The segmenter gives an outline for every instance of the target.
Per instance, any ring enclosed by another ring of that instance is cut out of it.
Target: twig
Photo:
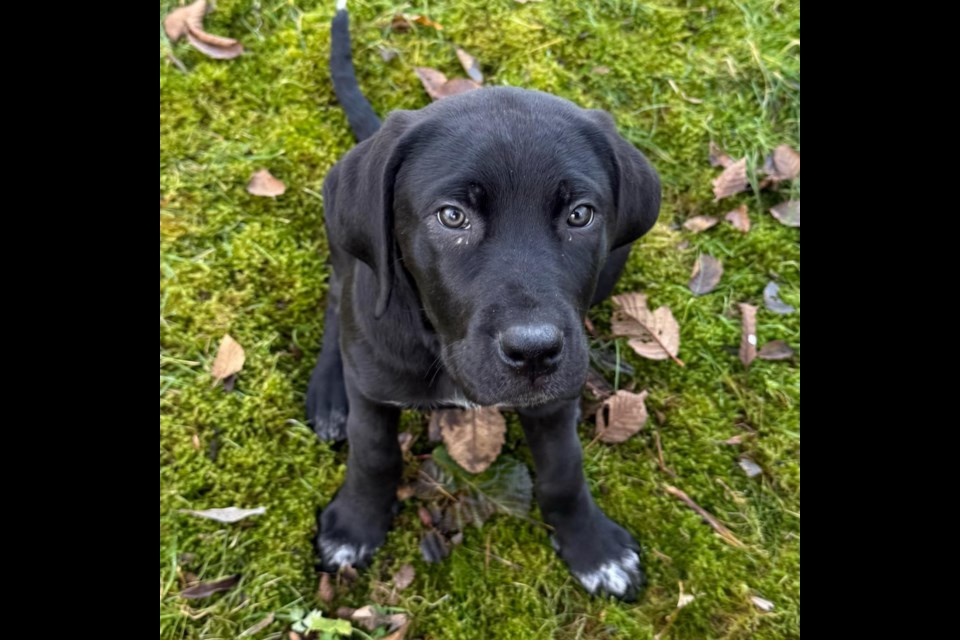
[[[668,485],[664,487],[668,494],[679,499],[701,516],[723,539],[732,545],[744,549],[746,545],[737,538],[726,526],[721,523],[711,514],[692,500],[684,491],[672,486]]]
[[[171,52],[167,52],[166,56],[179,70],[185,74],[189,73],[187,68],[182,61],[181,61]]]
[[[664,456],[658,429],[654,429],[654,438],[658,456],[658,463],[661,471],[672,477],[676,477],[676,473],[668,468],[665,463]]]

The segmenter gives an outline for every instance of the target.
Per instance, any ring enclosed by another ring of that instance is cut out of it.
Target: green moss
[[[469,530],[463,545],[442,565],[425,565],[417,549],[420,528],[414,508],[404,508],[374,566],[339,604],[364,605],[371,583],[411,560],[418,576],[399,604],[413,613],[412,638],[649,638],[666,627],[682,583],[697,598],[674,617],[667,637],[799,637],[799,361],[738,363],[739,301],[759,305],[759,339],[799,344],[799,314],[778,316],[763,310],[761,292],[768,279],[777,280],[784,300],[799,307],[799,231],[780,226],[765,210],[794,190],[713,201],[706,152],[710,139],[755,162],[778,143],[799,143],[799,3],[752,0],[734,3],[548,1],[523,5],[501,0],[483,5],[445,1],[415,5],[350,1],[355,57],[362,86],[379,113],[428,103],[411,67],[424,64],[458,75],[454,43],[480,58],[488,83],[537,88],[613,113],[624,133],[652,158],[664,180],[662,221],[634,252],[620,291],[645,290],[654,306],[670,305],[682,327],[681,356],[687,366],[642,360],[621,349],[663,420],[622,446],[589,445],[584,458],[594,493],[606,511],[633,531],[644,546],[650,586],[640,603],[629,605],[587,597],[552,552],[542,526],[497,517],[481,531]],[[160,79],[161,299],[160,556],[161,638],[233,638],[271,611],[317,606],[311,542],[316,510],[327,501],[343,477],[345,454],[319,442],[302,422],[303,393],[319,346],[328,271],[319,187],[326,170],[353,144],[344,116],[335,101],[326,69],[333,2],[221,1],[207,20],[208,30],[241,38],[249,52],[235,61],[212,61],[161,36]],[[247,361],[232,394],[212,385],[207,373],[221,335],[228,331],[246,347]],[[177,567],[206,579],[241,572],[243,583],[230,593],[189,604],[178,597]],[[746,236],[724,224],[698,236],[674,229],[690,214],[722,214],[745,202],[755,228]],[[726,272],[718,290],[695,298],[685,286],[699,251],[722,258]],[[728,546],[688,508],[662,491],[665,484],[678,486],[730,527],[746,548]],[[266,505],[268,513],[228,527],[182,515],[177,509]],[[289,186],[286,195],[276,199],[253,198],[243,190],[250,173],[265,166]],[[442,32],[422,27],[401,35],[384,28],[396,10],[425,14],[445,25]],[[736,464],[744,452],[764,467],[763,477],[749,480]],[[512,424],[506,445],[528,461],[519,430]],[[652,430],[658,430],[671,478],[659,469]],[[760,613],[749,600],[756,593],[776,603],[773,613]],[[754,432],[739,448],[721,443],[734,434]],[[608,303],[591,313],[599,327],[607,324]],[[401,52],[391,63],[380,59],[381,45]],[[190,70],[185,75],[165,58],[172,51]],[[279,621],[257,637],[281,637]],[[410,413],[407,427],[424,423]]]

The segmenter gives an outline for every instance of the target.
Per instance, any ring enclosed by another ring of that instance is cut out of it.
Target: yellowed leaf
[[[608,443],[618,443],[626,441],[643,427],[648,418],[648,413],[644,403],[648,394],[646,390],[638,394],[621,389],[605,400],[596,413],[596,436],[602,441]]]
[[[245,352],[241,345],[228,334],[223,337],[221,342],[211,370],[213,377],[217,380],[221,380],[230,376],[240,371],[244,365],[245,359]]]
[[[652,312],[647,308],[646,295],[638,293],[629,293],[612,297],[616,309],[611,320],[612,335],[629,337],[628,345],[637,353],[643,357],[658,360],[670,358],[682,366],[682,362],[677,358],[680,342],[679,326],[670,309],[665,305]]]
[[[451,409],[438,411],[441,436],[451,457],[462,467],[470,473],[479,473],[487,469],[497,458],[505,441],[506,423],[499,410],[494,407],[465,410]]]
[[[267,169],[261,169],[253,174],[248,184],[246,189],[251,195],[267,197],[275,197],[285,193],[286,188],[284,183],[276,178]]]

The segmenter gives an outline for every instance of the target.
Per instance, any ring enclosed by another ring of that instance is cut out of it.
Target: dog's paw
[[[323,571],[333,573],[347,565],[357,568],[363,568],[369,565],[374,553],[384,542],[395,512],[395,508],[389,508],[384,512],[365,509],[355,503],[348,505],[336,497],[327,507],[322,510],[318,517],[319,531],[317,538],[317,550],[319,558],[319,569]]]
[[[628,602],[635,601],[645,582],[644,575],[640,565],[639,546],[628,532],[602,515],[595,525],[581,530],[579,535],[560,543],[556,538],[552,540],[554,546],[570,568],[572,573],[589,593],[610,595]]]
[[[346,428],[348,411],[348,402],[341,364],[338,360],[329,363],[322,356],[313,373],[308,387],[306,404],[308,421],[319,438],[326,441],[341,441],[347,438]]]

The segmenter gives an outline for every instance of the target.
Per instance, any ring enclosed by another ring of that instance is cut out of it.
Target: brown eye
[[[594,209],[587,205],[580,205],[573,210],[568,217],[567,221],[569,226],[581,228],[587,226],[592,222],[594,215]]]
[[[461,210],[457,208],[448,206],[440,209],[437,214],[440,222],[445,226],[452,229],[463,228],[467,222],[466,214]]]

